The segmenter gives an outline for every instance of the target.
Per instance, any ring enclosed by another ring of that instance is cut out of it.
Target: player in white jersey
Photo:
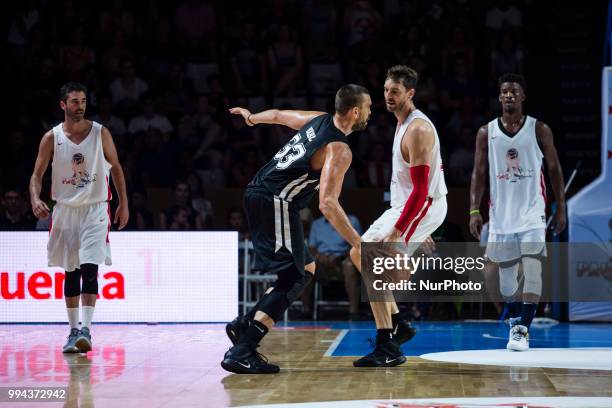
[[[100,124],[84,119],[87,91],[84,85],[71,82],[62,87],[60,93],[60,107],[65,113],[63,122],[44,134],[42,138],[30,183],[30,194],[33,213],[37,218],[47,218],[51,211],[40,198],[43,176],[52,158],[52,198],[56,203],[52,212],[47,250],[49,266],[59,266],[65,270],[64,293],[70,327],[69,339],[63,349],[64,353],[86,352],[92,349],[90,329],[98,290],[98,264],[111,264],[108,234],[111,226],[109,201],[111,201],[110,174],[119,196],[119,202],[114,221],[121,229],[127,224],[129,216],[125,179],[110,132]],[[82,302],[82,325],[79,329],[79,298]]]
[[[418,77],[417,72],[406,66],[398,65],[388,69],[384,89],[384,94],[387,110],[394,113],[398,121],[394,140],[392,158],[391,208],[384,212],[370,227],[362,237],[362,242],[407,242],[409,256],[423,243],[427,241],[432,242],[430,236],[444,221],[447,210],[446,196],[447,192],[441,160],[439,139],[434,125],[413,103]],[[373,352],[354,362],[354,366],[361,367],[395,366],[407,361],[400,349],[401,344],[411,339],[416,332],[409,324],[400,317],[399,310],[395,302],[370,302],[377,326],[376,346]],[[361,271],[361,248],[351,248],[351,257],[357,268]]]
[[[511,328],[507,349],[517,351],[523,351],[529,348],[528,331],[536,310],[542,290],[542,257],[546,255],[545,239],[546,219],[546,194],[542,158],[546,160],[548,171],[558,208],[555,218],[555,234],[562,232],[566,225],[564,183],[561,167],[554,144],[552,130],[544,123],[524,114],[522,106],[525,97],[525,78],[516,74],[504,74],[499,79],[500,94],[499,98],[502,108],[502,116],[493,120],[480,128],[476,137],[476,147],[474,168],[470,190],[470,230],[473,236],[480,239],[483,222],[479,209],[486,184],[486,171],[489,166],[490,203],[489,208],[489,237],[485,254],[490,260],[499,264],[500,292],[506,300],[511,320]],[[524,282],[519,294],[519,266],[522,262]]]

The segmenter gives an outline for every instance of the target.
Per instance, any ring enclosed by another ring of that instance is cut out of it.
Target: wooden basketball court
[[[612,406],[612,342],[609,325],[566,325],[532,330],[532,348],[520,362],[513,352],[508,363],[524,366],[492,365],[437,361],[433,358],[453,360],[456,353],[452,350],[471,349],[474,356],[492,353],[505,359],[503,352],[492,349],[493,344],[503,349],[505,328],[500,323],[442,323],[416,324],[420,334],[404,346],[409,361],[400,367],[384,369],[356,369],[351,362],[370,347],[365,339],[374,334],[373,326],[369,323],[336,323],[316,326],[292,325],[275,329],[266,337],[260,351],[282,367],[277,375],[238,375],[225,372],[219,364],[229,344],[222,325],[96,325],[93,332],[94,350],[87,355],[62,355],[61,350],[67,328],[59,325],[0,325],[0,387],[22,387],[55,386],[67,387],[68,400],[42,405],[38,402],[22,403],[0,402],[0,406],[149,407],[212,407],[315,402],[335,402],[324,406],[337,406],[342,401],[351,406],[429,406],[444,398],[473,398],[512,397],[515,403],[527,403],[532,397],[564,397],[538,406],[558,406],[576,400],[565,397],[580,397],[581,406]],[[430,402],[402,402],[415,399],[424,399]],[[548,367],[528,366],[530,361]],[[566,364],[569,368],[549,368]],[[547,362],[538,357],[549,355]],[[446,349],[451,352],[435,352]]]

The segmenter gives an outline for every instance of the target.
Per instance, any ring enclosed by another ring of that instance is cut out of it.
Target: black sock
[[[397,313],[393,314],[392,315],[392,323],[393,327],[397,326],[398,324],[402,319],[401,319],[399,311]]]
[[[252,346],[257,346],[265,335],[268,333],[268,328],[262,323],[256,320],[254,320],[247,330],[245,334],[239,339],[239,344],[244,344]]]
[[[393,339],[393,329],[377,329],[377,342],[380,343],[388,340]]]
[[[521,316],[521,320],[520,324],[528,328],[529,328],[535,315],[537,307],[537,303],[530,303],[524,302],[526,303],[522,303]]]
[[[521,316],[522,308],[522,302],[507,302],[506,304],[508,309],[509,317],[512,318],[520,317]]]

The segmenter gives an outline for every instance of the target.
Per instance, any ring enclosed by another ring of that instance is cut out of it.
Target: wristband
[[[250,118],[252,115],[253,114],[249,114],[246,120],[248,121],[246,122],[252,126],[256,125],[250,120]]]
[[[480,215],[480,210],[476,209],[474,209],[469,211],[469,215]]]

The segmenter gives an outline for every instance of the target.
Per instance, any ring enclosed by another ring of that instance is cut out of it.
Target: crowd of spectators
[[[475,130],[496,113],[496,77],[504,71],[523,72],[526,52],[521,42],[525,9],[508,1],[477,2],[462,0],[265,0],[256,2],[191,0],[176,1],[148,0],[97,2],[25,0],[13,4],[5,35],[5,73],[11,72],[4,92],[12,99],[6,140],[0,153],[2,205],[0,228],[28,229],[37,224],[28,214],[27,187],[41,135],[64,118],[58,102],[59,86],[68,81],[80,81],[89,88],[87,116],[107,126],[114,138],[127,179],[132,215],[129,228],[183,230],[212,228],[214,198],[205,196],[208,188],[244,188],[258,169],[289,139],[293,130],[270,126],[247,127],[241,118],[228,115],[227,108],[238,104],[257,111],[266,107],[329,110],[337,86],[348,82],[364,84],[373,95],[373,113],[367,130],[349,137],[354,159],[344,187],[387,187],[390,179],[390,155],[396,120],[385,111],[382,94],[386,68],[397,63],[416,67],[420,76],[415,103],[437,123],[447,170],[447,184],[467,187],[472,167]],[[159,213],[150,212],[147,191],[151,188],[167,188],[173,192],[172,206]],[[232,225],[243,223],[235,210],[227,221]]]

